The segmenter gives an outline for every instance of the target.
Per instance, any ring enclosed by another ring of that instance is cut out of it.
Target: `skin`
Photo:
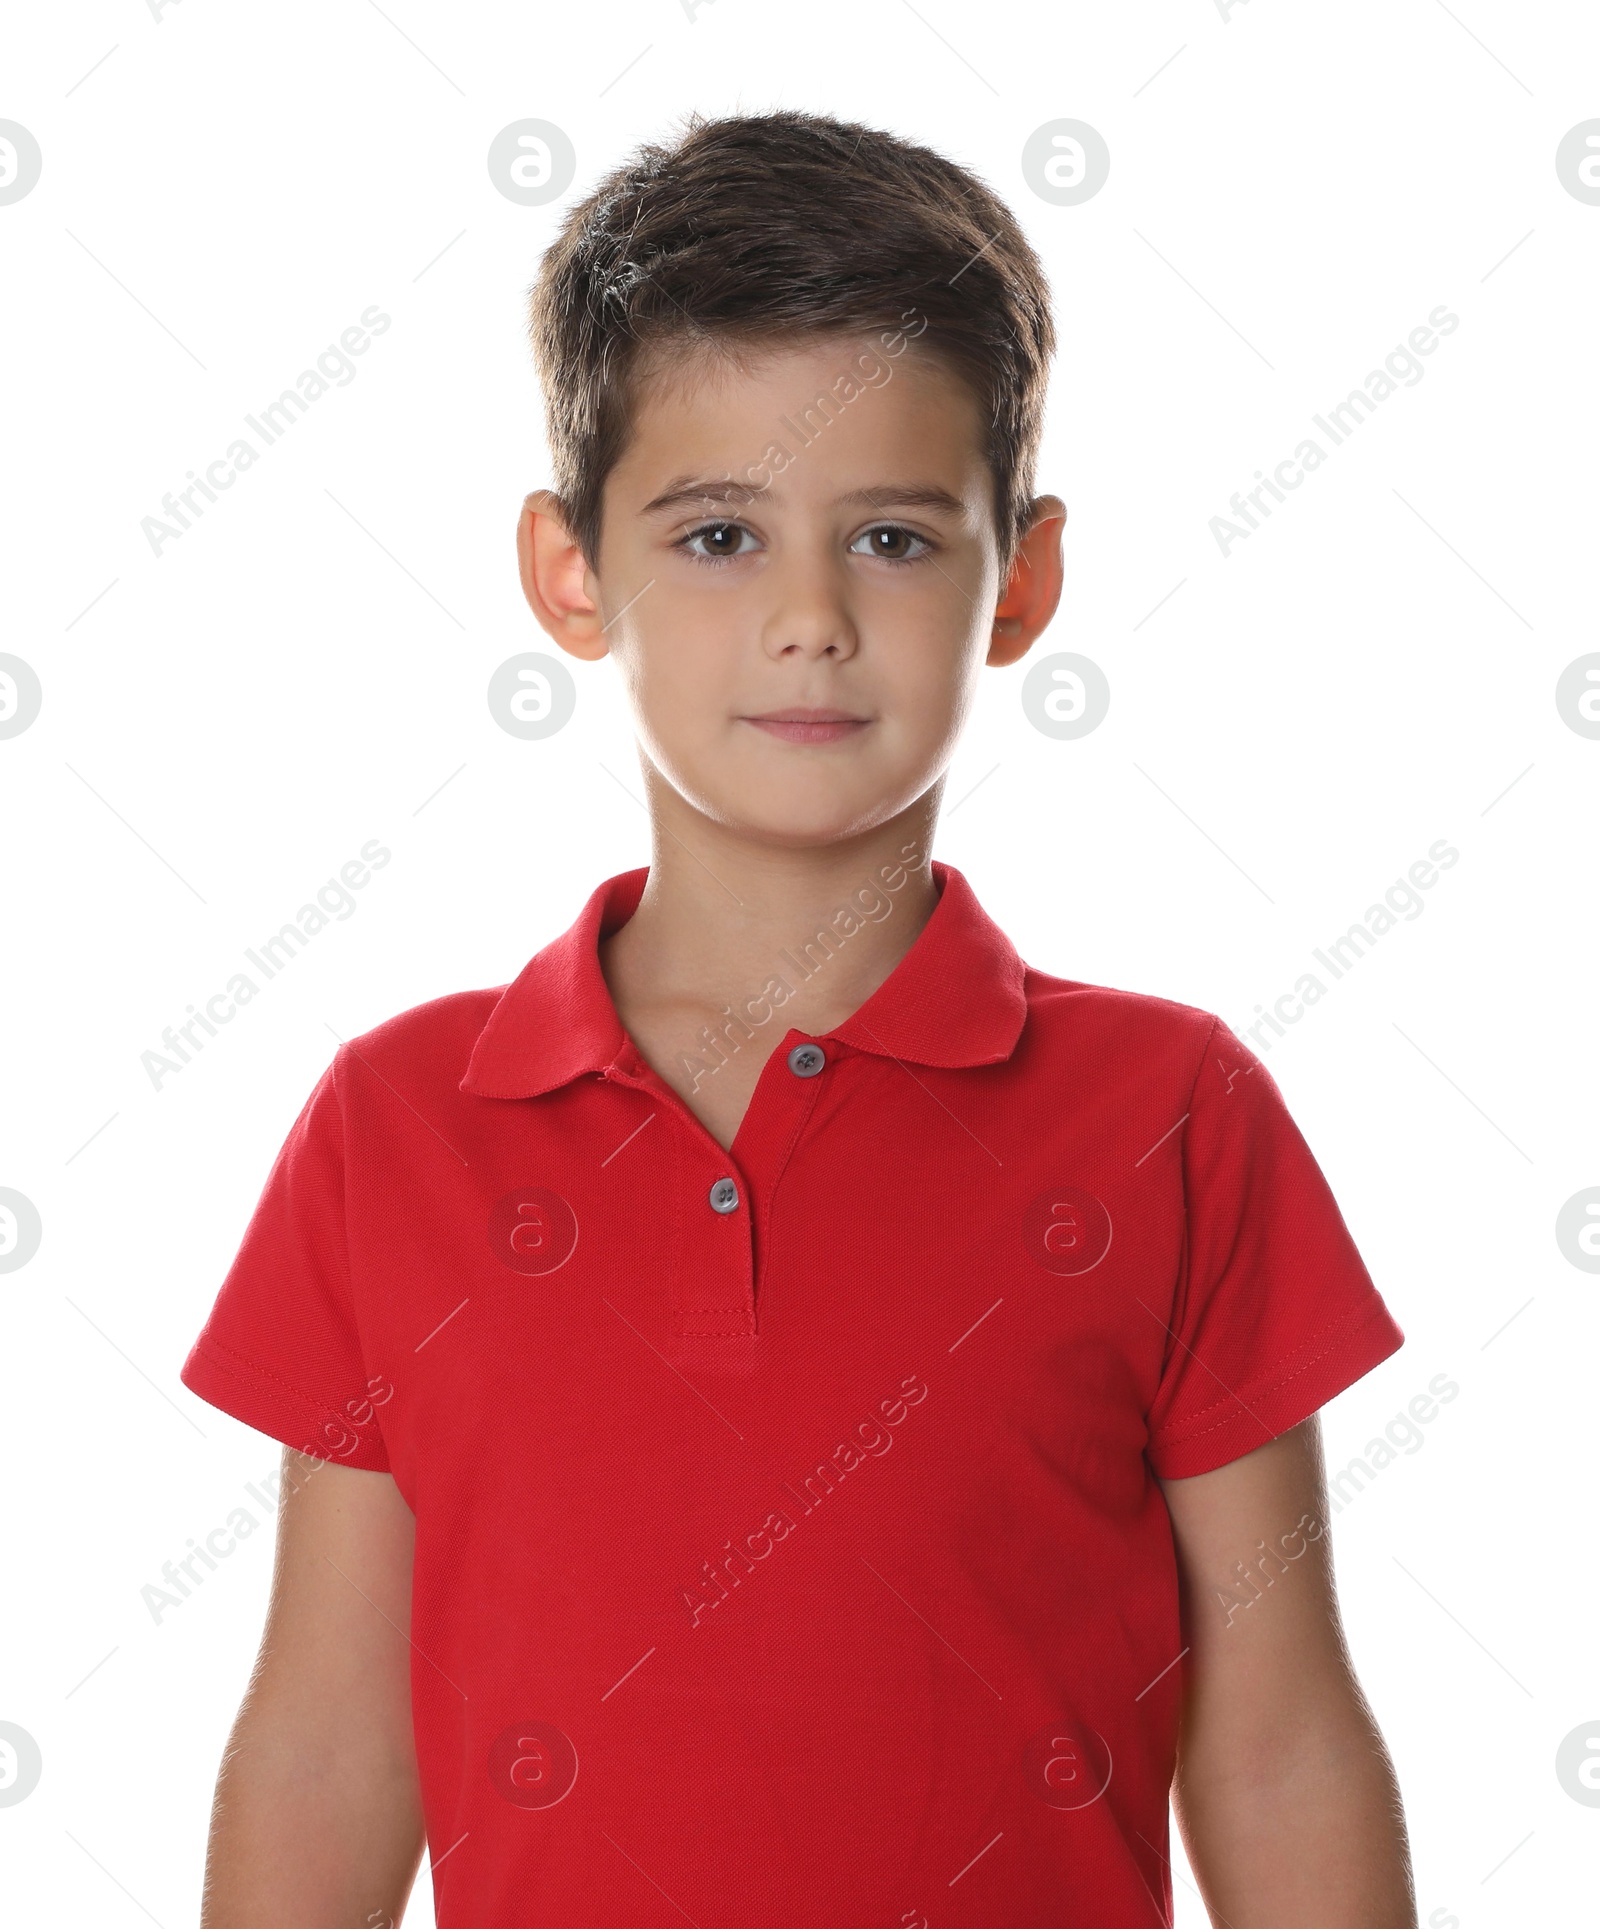
[[[409,1691],[409,1633],[414,1520],[391,1475],[318,1462],[285,1448],[272,1590],[259,1655],[224,1754],[212,1810],[201,1929],[382,1929],[399,1922],[425,1844]]]
[[[1050,621],[1061,595],[1063,503],[1039,496],[1016,556],[1002,554],[972,395],[919,341],[876,356],[872,342],[840,336],[735,359],[680,360],[644,384],[629,445],[605,484],[598,556],[586,560],[548,491],[527,497],[516,534],[521,578],[533,615],[558,646],[584,661],[613,656],[632,706],[651,841],[650,877],[636,914],[601,947],[600,962],[619,1015],[643,1056],[720,1146],[732,1147],[762,1068],[787,1031],[823,1035],[861,1006],[913,944],[938,899],[927,860],[948,770],[983,669],[1017,663]],[[1214,1473],[1161,1483],[1173,1528],[1188,1656],[1174,1805],[1191,1864],[1218,1929],[1416,1929],[1405,1831],[1392,1767],[1351,1665],[1338,1616],[1327,1533],[1299,1538],[1248,1607],[1219,1604],[1218,1589],[1242,1593],[1235,1570],[1306,1518],[1328,1519],[1316,1418]],[[386,1929],[399,1918],[423,1848],[406,1671],[412,1520],[390,1476],[325,1464],[282,1507],[273,1597],[260,1658],[218,1783],[203,1929]],[[870,923],[768,1023],[709,1069],[699,1033],[766,982],[778,952],[809,935],[910,842],[922,853],[882,923]],[[716,495],[716,478],[742,479],[814,397],[849,369],[889,367],[764,486]],[[833,706],[862,721],[837,742],[796,744],[770,736],[747,719],[788,706]]]
[[[1209,1474],[1160,1482],[1173,1525],[1189,1674],[1173,1791],[1174,1809],[1192,1870],[1216,1929],[1416,1929],[1417,1916],[1401,1798],[1390,1757],[1356,1675],[1341,1624],[1335,1591],[1319,1420],[1314,1416],[1276,1440]],[[1258,1595],[1247,1606],[1236,1563],[1256,1568]],[[1280,1555],[1262,1556],[1261,1541]]]

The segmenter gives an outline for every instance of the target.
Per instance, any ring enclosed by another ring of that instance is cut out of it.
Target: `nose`
[[[791,546],[765,574],[764,586],[770,598],[762,627],[762,645],[774,659],[791,654],[807,659],[827,657],[840,662],[854,655],[860,643],[849,601],[848,586],[841,562],[820,544]]]

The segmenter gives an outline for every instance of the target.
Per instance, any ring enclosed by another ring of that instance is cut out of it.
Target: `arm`
[[[272,1592],[260,1653],[224,1755],[212,1813],[201,1929],[386,1929],[401,1918],[424,1841],[411,1722],[408,1641],[414,1520],[390,1475],[315,1461],[286,1449]]]
[[[1328,1517],[1318,1420],[1315,1416],[1276,1440],[1209,1474],[1162,1482],[1177,1546],[1189,1682],[1180,1735],[1174,1801],[1184,1843],[1213,1922],[1240,1929],[1415,1929],[1416,1917],[1402,1804],[1388,1753],[1352,1668],[1337,1608],[1326,1526]],[[1237,1562],[1254,1575],[1254,1588],[1235,1570]]]

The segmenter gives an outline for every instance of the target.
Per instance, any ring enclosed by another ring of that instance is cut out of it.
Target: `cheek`
[[[941,649],[924,648],[911,657],[899,661],[884,693],[885,708],[900,719],[908,736],[920,743],[937,739],[948,726],[952,715],[964,708],[970,683],[964,671],[962,655]]]
[[[875,660],[873,683],[882,690],[886,706],[900,713],[910,725],[933,731],[954,711],[963,711],[971,697],[984,654],[973,608],[947,584],[939,590],[882,613],[882,621],[864,629],[863,641]]]
[[[630,635],[615,652],[639,733],[666,753],[693,756],[698,748],[710,745],[726,726],[726,714],[733,687],[734,656],[713,627],[714,615],[697,625],[691,612],[683,612],[668,630],[654,624],[647,633]]]
[[[710,692],[699,679],[685,680],[653,657],[629,685],[629,713],[637,745],[646,760],[694,808],[715,816],[727,802],[730,785],[745,781],[734,775],[739,767],[729,754],[729,726],[723,719],[724,707],[710,700]]]

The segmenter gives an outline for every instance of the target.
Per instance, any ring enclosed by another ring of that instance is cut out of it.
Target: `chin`
[[[783,800],[767,795],[749,809],[730,810],[723,820],[743,835],[781,848],[806,849],[843,843],[867,832],[896,816],[903,805],[890,804],[880,792],[859,800],[834,796],[796,801],[786,809]]]
[[[680,761],[664,776],[684,800],[705,817],[738,836],[775,847],[803,849],[843,842],[895,817],[925,791],[933,777],[909,778],[904,770],[870,772],[858,766],[818,764],[809,770],[785,768],[782,754],[768,754],[742,767],[729,768],[729,760],[713,754]]]

